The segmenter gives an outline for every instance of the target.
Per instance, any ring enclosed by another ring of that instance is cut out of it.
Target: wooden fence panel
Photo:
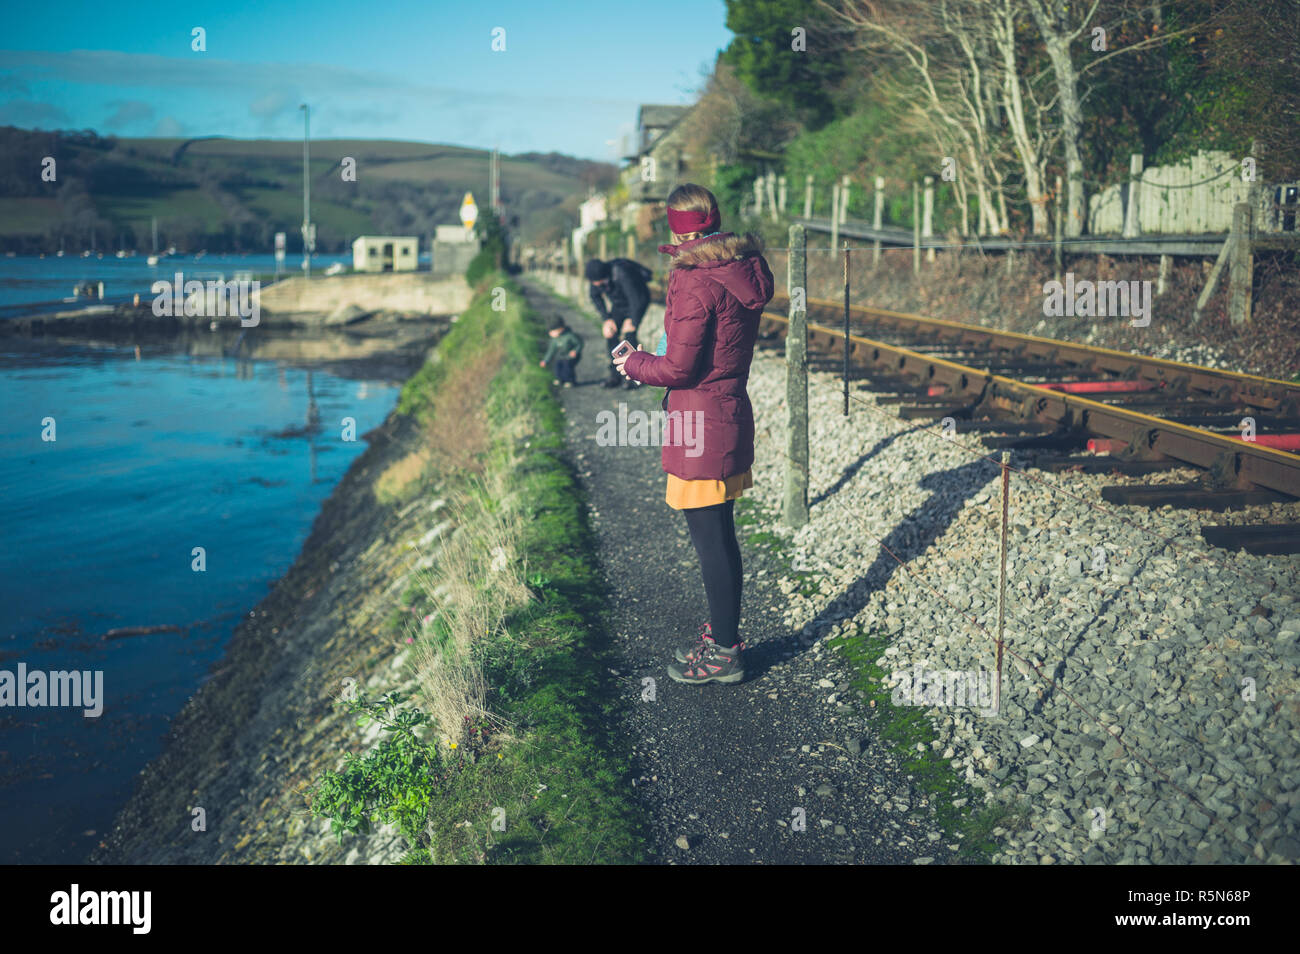
[[[1252,200],[1252,184],[1241,179],[1241,158],[1219,151],[1202,151],[1187,160],[1171,165],[1145,167],[1137,188],[1139,230],[1143,234],[1190,234],[1225,233],[1231,230],[1234,205]],[[1120,234],[1123,230],[1128,199],[1129,182],[1114,183],[1089,197],[1088,225],[1090,234]],[[1278,186],[1272,185],[1259,190],[1260,206],[1256,218],[1258,230],[1275,231],[1281,228],[1282,215],[1272,211]]]

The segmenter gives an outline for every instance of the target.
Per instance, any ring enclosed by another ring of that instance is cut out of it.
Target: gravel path
[[[618,674],[626,679],[628,698],[623,729],[633,741],[636,790],[654,821],[654,852],[666,863],[927,863],[953,860],[958,845],[936,829],[932,809],[843,698],[850,672],[834,652],[801,640],[801,627],[782,620],[788,600],[770,560],[744,547],[746,581],[741,634],[753,648],[747,658],[748,677],[742,685],[689,687],[674,683],[665,674],[674,647],[693,636],[708,617],[698,565],[682,516],[665,505],[659,447],[602,446],[596,443],[597,413],[626,401],[629,410],[657,408],[660,389],[608,390],[601,387],[603,344],[594,316],[560,305],[537,286],[526,288],[531,306],[545,314],[561,311],[587,342],[577,387],[560,391],[569,422],[568,447],[588,500],[612,603],[606,626],[621,658]]]

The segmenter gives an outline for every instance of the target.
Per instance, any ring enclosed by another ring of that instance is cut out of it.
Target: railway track
[[[810,298],[807,303],[810,367],[847,375],[850,387],[875,391],[879,403],[896,404],[903,419],[951,419],[961,432],[999,431],[982,439],[987,446],[1031,452],[1029,464],[1043,470],[1139,475],[1189,467],[1202,471],[1193,483],[1105,487],[1102,499],[1118,504],[1224,510],[1300,499],[1300,384],[1231,372],[1081,344],[863,306],[848,308],[847,362],[844,303]],[[1300,523],[1203,527],[1203,538],[1215,546],[1264,554],[1300,553]],[[786,334],[788,300],[778,295],[762,318],[759,342],[774,345]]]

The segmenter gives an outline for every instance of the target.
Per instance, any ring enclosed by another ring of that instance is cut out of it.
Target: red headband
[[[715,231],[720,227],[721,221],[718,209],[714,205],[707,214],[699,211],[681,210],[667,208],[666,212],[670,230],[675,234],[681,235],[697,232],[708,232]]]

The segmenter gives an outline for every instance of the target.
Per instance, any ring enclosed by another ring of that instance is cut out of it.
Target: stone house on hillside
[[[637,149],[623,157],[628,163],[621,172],[621,181],[627,193],[627,202],[619,212],[623,230],[636,230],[641,238],[649,238],[647,222],[677,184],[687,179],[693,159],[681,134],[682,121],[694,107],[686,106],[645,104],[639,107],[634,141]]]

